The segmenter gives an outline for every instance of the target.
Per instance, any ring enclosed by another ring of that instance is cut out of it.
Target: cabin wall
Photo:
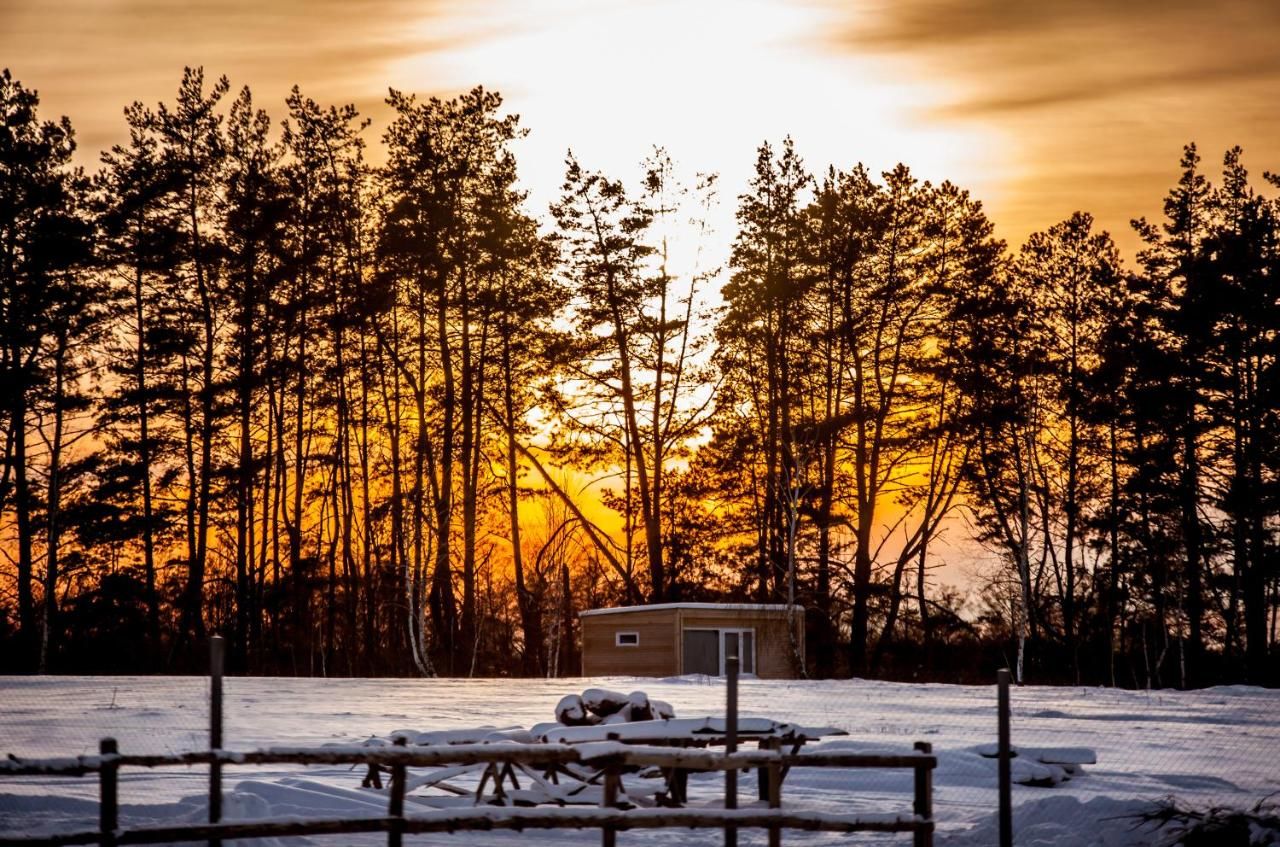
[[[685,629],[755,629],[756,676],[763,679],[788,679],[797,677],[792,654],[794,648],[803,662],[804,652],[803,616],[798,611],[794,616],[794,645],[787,631],[785,611],[756,612],[739,610],[692,609],[668,609],[653,611],[640,610],[581,617],[582,645],[582,675],[587,676],[624,675],[661,677],[684,674],[681,633]],[[619,631],[639,633],[639,646],[616,646],[615,635]]]
[[[675,612],[670,609],[651,612],[643,611],[581,617],[583,676],[626,675],[663,677],[677,675],[678,645]],[[636,646],[615,646],[615,634],[620,631],[638,632],[640,643]]]

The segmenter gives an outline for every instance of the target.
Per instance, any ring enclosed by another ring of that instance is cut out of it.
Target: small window
[[[616,632],[615,637],[615,645],[621,647],[639,646],[639,637],[638,632]]]

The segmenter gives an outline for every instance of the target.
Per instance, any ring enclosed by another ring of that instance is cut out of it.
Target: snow
[[[1192,692],[1150,692],[1029,686],[1013,690],[1014,769],[1058,768],[1072,777],[1052,787],[1013,786],[1018,845],[1133,847],[1162,844],[1164,839],[1136,817],[1170,795],[1185,805],[1245,808],[1280,789],[1280,692],[1235,685]],[[705,678],[558,680],[381,680],[227,678],[224,745],[235,751],[328,744],[355,747],[404,734],[412,745],[524,741],[524,729],[549,734],[556,704],[567,693],[595,686],[621,692],[639,689],[674,706],[682,720],[724,714],[724,682]],[[905,754],[917,739],[931,742],[939,763],[934,778],[938,844],[948,847],[995,844],[996,761],[983,755],[996,737],[995,688],[857,681],[742,681],[740,698],[744,718],[772,719],[802,726],[839,728],[850,734],[809,745],[804,750]],[[199,678],[23,678],[0,678],[0,757],[93,757],[102,736],[114,736],[125,754],[176,753],[203,749],[207,738],[208,683]],[[225,819],[383,814],[386,795],[359,787],[364,768],[228,765],[224,767]],[[910,814],[912,772],[796,767],[783,786],[784,811],[801,808],[864,818]],[[45,834],[97,825],[97,778],[0,777],[0,836]],[[203,821],[207,768],[151,770],[124,769],[121,774],[122,825],[167,824]],[[619,841],[636,845],[719,844],[719,832],[656,829],[626,833]],[[598,832],[485,833],[483,844],[598,844]],[[910,843],[909,836],[788,833],[783,840],[796,844]],[[719,776],[695,774],[689,784],[691,805],[714,807],[723,792]],[[408,844],[443,845],[478,843],[472,835],[430,834],[407,837]],[[443,814],[422,804],[422,784],[406,805],[411,815]],[[743,806],[755,800],[754,776],[740,778]],[[343,836],[341,843],[377,845],[385,836]],[[318,838],[265,840],[259,844],[339,843]],[[741,833],[743,844],[763,843],[763,831]],[[410,769],[410,780],[423,780],[429,771]]]
[[[577,725],[587,721],[587,708],[579,695],[571,694],[563,697],[556,705],[554,712],[557,721],[566,725]]]
[[[1083,747],[1037,748],[1025,747],[1021,745],[1010,745],[1014,756],[1030,758],[1043,763],[1071,765],[1097,764],[1097,751]],[[998,755],[998,743],[980,744],[976,751],[985,757],[994,757]]]
[[[617,712],[625,705],[630,703],[629,695],[603,688],[589,688],[582,691],[581,701],[591,712],[598,716],[606,716]]]
[[[698,611],[752,611],[752,612],[793,610],[793,614],[802,617],[805,610],[803,606],[779,604],[679,602],[636,606],[611,607],[586,610],[579,613],[579,617],[587,617],[604,615],[675,610]]]
[[[553,726],[544,728],[538,735],[547,742],[572,744],[613,739],[627,741],[656,743],[668,740],[697,740],[699,736],[721,737],[726,733],[726,721],[722,718],[703,717],[699,718],[679,718],[611,723],[607,720],[600,725],[582,726]],[[765,718],[744,716],[739,720],[737,729],[743,738],[765,736],[787,738],[815,739],[827,735],[843,734],[843,730],[835,727],[802,727]]]
[[[417,746],[449,745],[505,741],[520,743],[530,743],[533,739],[526,729],[518,726],[497,727],[487,726],[449,730],[421,731],[406,729],[393,730],[390,734],[390,738],[404,737],[407,743]],[[364,743],[371,745],[387,743],[383,739],[371,738]]]

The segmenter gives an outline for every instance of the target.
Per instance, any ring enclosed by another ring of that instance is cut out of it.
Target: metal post
[[[403,838],[404,802],[406,787],[406,766],[400,762],[396,762],[391,767],[390,787],[389,816],[394,819],[388,833],[388,847],[401,847]],[[394,737],[393,744],[399,748],[403,748],[407,743],[407,738],[402,735]]]
[[[210,681],[211,685],[210,722],[210,751],[216,753],[221,751],[223,742],[223,681],[225,650],[225,642],[223,638],[216,635],[210,638]],[[210,762],[210,776],[208,806],[208,819],[211,824],[220,823],[222,810],[221,762],[215,760]],[[208,843],[210,847],[221,847],[221,838],[211,838]]]
[[[1000,669],[998,673],[998,761],[999,821],[999,847],[1013,847],[1011,784],[1010,703],[1010,686],[1011,674],[1008,669]]]
[[[928,827],[915,830],[913,847],[931,847],[933,839],[932,810],[932,769],[919,764],[914,771],[914,795],[913,812],[920,818],[928,822]],[[915,750],[925,755],[932,755],[932,747],[930,742],[917,742],[913,745]]]
[[[727,753],[733,754],[737,749],[738,711],[738,688],[740,661],[739,656],[736,652],[726,657],[727,689],[726,732],[725,744]],[[725,809],[737,809],[737,769],[730,768],[725,771]],[[737,847],[737,831],[735,827],[725,826],[725,847]]]
[[[100,833],[99,844],[103,847],[116,847],[116,832],[118,828],[118,764],[110,757],[115,757],[118,753],[117,741],[113,738],[105,738],[100,740],[100,754],[104,759],[99,768],[100,788]]]

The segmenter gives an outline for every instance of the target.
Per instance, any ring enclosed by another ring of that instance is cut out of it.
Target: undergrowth
[[[1280,805],[1272,794],[1260,800],[1250,808],[1242,809],[1216,805],[1205,808],[1197,808],[1186,805],[1171,797],[1160,803],[1157,808],[1140,816],[1143,822],[1169,835],[1165,847],[1276,847],[1280,844]]]

